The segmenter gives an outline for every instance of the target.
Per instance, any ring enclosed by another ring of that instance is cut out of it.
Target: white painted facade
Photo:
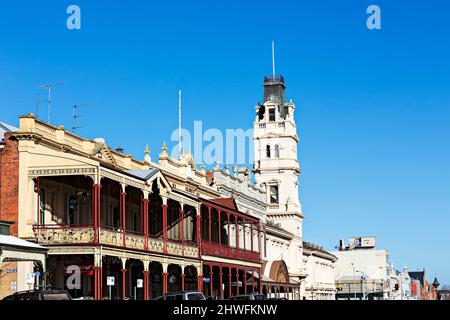
[[[324,250],[323,247],[313,244],[304,242],[303,249],[303,263],[305,267],[307,276],[304,280],[304,297],[308,300],[335,300],[335,294],[336,290],[335,281],[335,267],[334,265],[337,260],[337,257]]]
[[[285,230],[293,235],[292,242],[284,256],[291,277],[301,278],[303,274],[302,243],[302,222],[303,216],[298,194],[298,183],[300,168],[297,153],[298,139],[294,117],[295,103],[284,103],[284,79],[280,77],[265,78],[264,104],[256,106],[256,117],[254,123],[254,153],[255,159],[254,163],[255,183],[264,187],[267,192],[266,196],[268,207],[267,218],[280,225]]]

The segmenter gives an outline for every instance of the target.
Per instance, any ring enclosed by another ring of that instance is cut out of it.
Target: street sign
[[[137,279],[137,288],[143,288],[143,279]]]
[[[26,276],[26,284],[30,285],[34,284],[34,280],[35,278],[34,275],[35,277],[34,273],[27,273]]]
[[[115,280],[114,276],[108,276],[107,279],[107,286],[114,286],[115,284]]]

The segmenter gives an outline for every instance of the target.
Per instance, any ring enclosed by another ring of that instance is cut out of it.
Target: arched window
[[[281,157],[280,156],[279,147],[278,143],[277,145],[275,145],[274,157],[277,158]]]
[[[267,145],[266,148],[266,157],[269,158],[271,157],[271,149],[270,145]]]
[[[270,186],[270,203],[273,204],[278,204],[279,202],[279,198],[278,185],[274,185]]]

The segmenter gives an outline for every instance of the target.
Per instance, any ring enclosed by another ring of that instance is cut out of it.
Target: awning
[[[13,262],[22,261],[37,261],[41,262],[43,270],[46,271],[46,257],[48,249],[44,247],[39,245],[16,237],[7,235],[0,235],[0,269],[3,261]]]

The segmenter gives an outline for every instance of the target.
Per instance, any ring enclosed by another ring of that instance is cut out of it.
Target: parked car
[[[234,296],[229,299],[231,300],[267,300],[267,298],[264,294],[254,293],[250,293],[252,294],[240,295]]]
[[[72,298],[72,300],[94,300],[94,297],[90,296],[81,296],[83,297]]]
[[[2,300],[15,300],[13,301],[22,300],[49,300],[47,301],[54,300],[72,300],[71,296],[67,291],[63,290],[30,290],[24,291],[17,292],[12,295],[6,297]]]
[[[185,291],[187,292],[179,292],[173,293],[158,297],[156,300],[201,300],[205,300],[203,293],[199,292],[189,291]]]

